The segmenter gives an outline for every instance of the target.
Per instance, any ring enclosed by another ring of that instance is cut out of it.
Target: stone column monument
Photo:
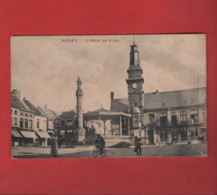
[[[82,106],[83,90],[81,88],[82,81],[81,83],[80,77],[78,77],[77,84],[76,96],[77,100],[77,121],[78,127],[77,125],[78,135],[78,142],[82,142],[85,143],[85,129],[83,127],[83,115]]]

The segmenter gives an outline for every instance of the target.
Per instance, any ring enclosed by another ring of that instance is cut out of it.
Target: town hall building
[[[138,47],[134,42],[131,46],[130,57],[130,65],[127,70],[128,76],[126,82],[128,89],[128,98],[123,98],[119,99],[115,98],[114,92],[111,92],[111,106],[110,110],[116,112],[123,112],[128,114],[132,117],[124,118],[121,123],[112,119],[111,124],[112,131],[117,131],[122,128],[122,132],[118,135],[132,137],[137,136],[143,139],[145,144],[154,144],[178,142],[182,142],[191,143],[200,140],[206,141],[207,125],[207,108],[206,87],[188,89],[184,90],[169,91],[161,92],[157,90],[152,93],[146,93],[143,88],[144,79],[142,75],[143,71],[140,65],[140,59]]]

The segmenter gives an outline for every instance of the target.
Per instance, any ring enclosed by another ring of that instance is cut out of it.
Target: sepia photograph
[[[207,156],[207,99],[206,76],[206,34],[142,34],[140,35],[93,35],[41,36],[11,36],[11,153],[11,157],[19,159],[40,158],[127,158]]]

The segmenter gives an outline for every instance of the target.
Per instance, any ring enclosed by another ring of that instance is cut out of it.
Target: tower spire
[[[133,34],[133,44],[131,45],[130,58],[130,66],[132,69],[132,66],[138,66],[140,69],[140,65],[139,54],[138,47],[135,43],[135,37]]]

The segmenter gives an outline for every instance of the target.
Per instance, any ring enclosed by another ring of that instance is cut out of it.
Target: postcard
[[[207,156],[207,107],[206,72],[206,34],[143,34],[139,35],[109,35],[67,36],[11,36],[11,136],[12,158],[110,158],[199,156]]]

